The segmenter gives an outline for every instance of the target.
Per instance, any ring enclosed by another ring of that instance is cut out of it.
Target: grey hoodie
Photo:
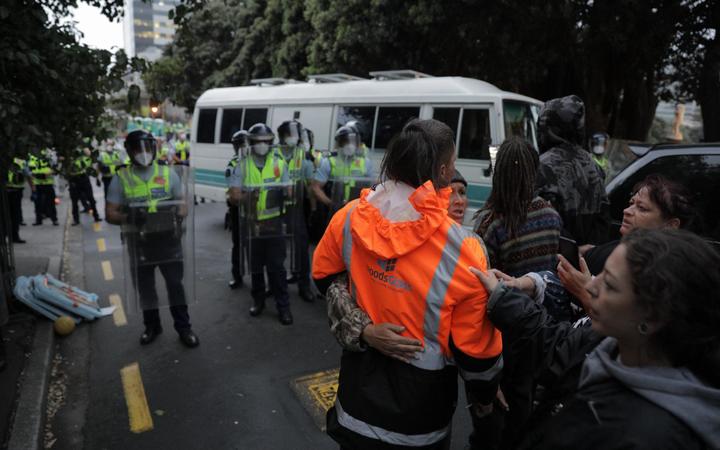
[[[617,361],[617,341],[613,338],[606,338],[588,355],[582,369],[578,388],[612,379],[616,380],[647,400],[669,412],[700,436],[711,448],[720,449],[720,390],[704,384],[686,368],[656,367],[627,367]]]

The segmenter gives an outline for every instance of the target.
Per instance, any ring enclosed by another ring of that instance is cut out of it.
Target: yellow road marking
[[[95,232],[97,232],[101,231],[101,222],[94,222],[93,224],[93,228]]]
[[[104,275],[104,279],[107,281],[113,280],[114,278],[112,267],[110,261],[101,261],[102,270]]]
[[[115,325],[119,327],[127,325],[127,319],[124,310],[121,298],[118,294],[112,294],[109,296],[109,300],[112,305],[116,307],[115,311],[113,313],[113,318]]]
[[[129,416],[130,431],[134,433],[140,433],[152,430],[154,427],[141,377],[138,363],[133,363],[122,368],[120,372]]]
[[[101,252],[105,252],[106,250],[106,243],[104,238],[99,238],[101,239],[97,239],[97,243],[98,251]]]
[[[291,387],[304,407],[310,414],[313,418],[316,424],[321,430],[325,430],[325,417],[327,412],[334,404],[337,393],[339,373],[339,369],[332,369],[303,376],[295,379],[290,382]]]

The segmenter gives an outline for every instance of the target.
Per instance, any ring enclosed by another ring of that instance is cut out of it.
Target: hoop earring
[[[642,335],[647,335],[649,331],[649,327],[648,327],[647,323],[643,322],[639,324],[638,323],[637,329],[638,333]]]

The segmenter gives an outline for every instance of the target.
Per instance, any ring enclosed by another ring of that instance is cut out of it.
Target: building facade
[[[152,61],[157,60],[162,54],[163,47],[172,41],[175,31],[175,25],[168,17],[168,12],[178,4],[179,0],[164,0],[145,3],[141,0],[125,0],[124,33],[124,45],[126,53],[131,57],[136,56]]]

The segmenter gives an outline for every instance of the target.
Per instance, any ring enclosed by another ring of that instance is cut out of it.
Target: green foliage
[[[108,51],[92,49],[78,43],[77,31],[67,24],[61,24],[60,20],[77,2],[72,0],[43,2],[31,0],[4,0],[0,13],[0,124],[0,141],[3,147],[0,157],[4,165],[15,155],[25,156],[29,152],[52,146],[61,155],[67,155],[82,144],[82,137],[91,136],[103,137],[103,127],[100,121],[105,105],[105,95],[123,87],[122,77],[130,68],[141,69],[142,63],[136,60],[130,61],[122,50],[113,55]],[[92,5],[101,6],[108,17],[116,17],[122,6],[122,0],[104,2],[90,1]]]
[[[517,0],[411,0],[403,2],[388,0],[187,0],[173,14],[179,27],[175,41],[144,78],[157,92],[191,109],[200,93],[211,87],[247,84],[252,78],[271,77],[301,78],[314,73],[341,72],[362,76],[373,70],[412,69],[436,75],[455,75],[483,79],[504,89],[544,99],[576,93],[586,100],[588,132],[604,130],[619,138],[646,139],[659,97],[697,98],[700,71],[695,70],[704,60],[704,53],[696,50],[708,42],[714,9],[720,2],[705,0],[565,0],[552,2]],[[693,62],[686,68],[679,63],[691,53]]]

